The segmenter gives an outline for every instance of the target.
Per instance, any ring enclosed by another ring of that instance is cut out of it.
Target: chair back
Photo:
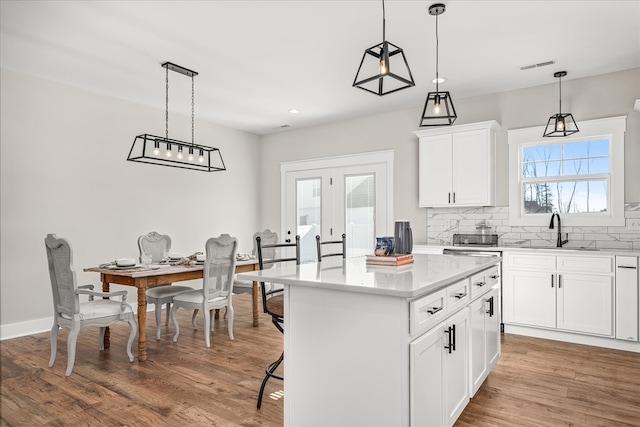
[[[234,237],[227,234],[223,234],[218,237],[209,238],[205,245],[206,259],[204,263],[203,280],[203,290],[206,299],[210,300],[215,299],[227,299],[231,294],[235,272],[238,240]]]
[[[296,265],[300,265],[300,235],[295,235],[295,243],[279,243],[263,244],[261,236],[256,236],[256,243],[257,255],[260,271],[278,264],[295,261]],[[273,316],[277,315],[268,310],[267,305],[267,299],[274,294],[281,293],[284,289],[277,289],[272,286],[267,292],[267,287],[265,282],[260,282],[263,304],[263,311]],[[288,248],[295,248],[295,257],[279,257],[279,249],[285,250]]]
[[[159,262],[163,260],[165,250],[171,250],[171,238],[167,235],[162,235],[154,231],[153,231],[145,235],[140,236],[138,240],[138,244],[140,255],[141,256],[145,253],[152,255],[152,262]]]
[[[279,240],[279,236],[277,232],[272,231],[269,229],[264,229],[266,230],[254,233],[253,238],[253,247],[252,254],[257,256],[257,237],[261,238],[263,257],[267,259],[273,259],[277,258],[277,248],[265,248],[265,245],[270,245],[277,244]],[[269,264],[267,268],[272,267],[274,264]]]
[[[317,259],[318,262],[322,262],[322,258],[337,256],[342,256],[342,258],[346,258],[346,235],[347,234],[343,233],[340,240],[326,241],[322,242],[320,236],[316,234]],[[322,247],[326,245],[341,245],[341,251],[337,252],[323,253]]]
[[[71,318],[79,312],[79,298],[76,292],[77,288],[76,274],[72,264],[72,250],[69,242],[65,239],[59,238],[54,234],[48,234],[45,239],[45,244],[53,298],[55,316],[59,317],[63,314]]]

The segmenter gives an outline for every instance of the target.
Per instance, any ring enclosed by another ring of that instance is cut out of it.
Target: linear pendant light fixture
[[[371,93],[381,96],[414,86],[415,84],[413,77],[404,53],[403,49],[391,43],[386,40],[386,22],[384,0],[382,0],[383,16],[383,42],[365,50],[359,67],[352,86],[359,88]]]
[[[571,113],[562,113],[562,105],[561,78],[567,75],[566,71],[555,72],[553,76],[559,79],[559,112],[549,118],[547,125],[544,132],[543,137],[564,137],[578,132],[579,130]]]
[[[195,170],[207,172],[224,171],[226,168],[219,149],[194,143],[194,78],[199,73],[169,62],[161,64],[166,70],[166,88],[165,137],[144,134],[136,136],[133,143],[127,160],[164,166]],[[191,101],[191,143],[168,138],[169,114],[168,110],[169,96],[169,70],[191,77],[192,96]]]
[[[446,8],[444,4],[438,3],[431,5],[428,10],[429,14],[436,17],[436,91],[428,93],[421,119],[420,126],[435,126],[452,125],[457,117],[450,93],[447,91],[439,91],[439,55],[438,20],[438,16],[444,13]]]

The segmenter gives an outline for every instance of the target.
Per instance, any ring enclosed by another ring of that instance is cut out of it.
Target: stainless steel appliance
[[[394,252],[398,254],[410,254],[413,249],[413,245],[412,230],[409,221],[395,221],[394,244]]]

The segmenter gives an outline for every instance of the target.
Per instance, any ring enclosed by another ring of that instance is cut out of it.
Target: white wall
[[[394,213],[396,217],[411,220],[416,245],[427,243],[427,208],[418,208],[418,139],[411,132],[419,129],[418,125],[421,107],[380,115],[367,117],[305,129],[294,130],[262,137],[263,146],[261,188],[265,198],[279,201],[279,162],[388,149],[395,149],[394,180]],[[571,112],[577,121],[615,116],[628,115],[625,143],[625,202],[640,202],[640,113],[633,110],[635,100],[640,98],[640,68],[630,70],[563,82],[563,111]],[[558,109],[558,83],[551,77],[553,69],[549,72],[551,84],[467,99],[457,99],[452,92],[458,116],[455,125],[496,119],[504,130],[498,135],[496,159],[496,206],[508,206],[508,148],[506,130],[519,128],[545,125],[548,119]],[[278,224],[280,216],[280,203],[263,205],[263,226]],[[363,96],[374,96],[363,92]]]
[[[199,121],[195,124],[196,142],[220,148],[227,168],[225,172],[208,173],[130,162],[126,158],[135,136],[144,133],[164,135],[164,104],[157,110],[1,68],[1,215],[0,323],[3,337],[17,328],[33,326],[38,319],[50,318],[54,315],[43,239],[48,232],[70,239],[74,252],[74,263],[79,284],[92,283],[99,285],[97,273],[84,273],[81,269],[127,256],[138,256],[137,237],[153,230],[171,235],[174,249],[187,254],[203,250],[207,238],[226,232],[240,238],[239,252],[250,252],[252,235],[259,228],[258,209],[260,201],[258,172],[259,136]],[[170,116],[170,137],[189,141],[191,136],[191,117]],[[137,294],[130,292],[129,300],[135,307]],[[33,322],[21,326],[18,322]]]

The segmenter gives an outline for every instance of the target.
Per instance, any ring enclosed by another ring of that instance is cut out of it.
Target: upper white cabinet
[[[485,122],[423,130],[413,132],[419,139],[419,207],[442,207],[491,206],[495,204],[495,155],[496,133],[501,127],[495,120]]]

